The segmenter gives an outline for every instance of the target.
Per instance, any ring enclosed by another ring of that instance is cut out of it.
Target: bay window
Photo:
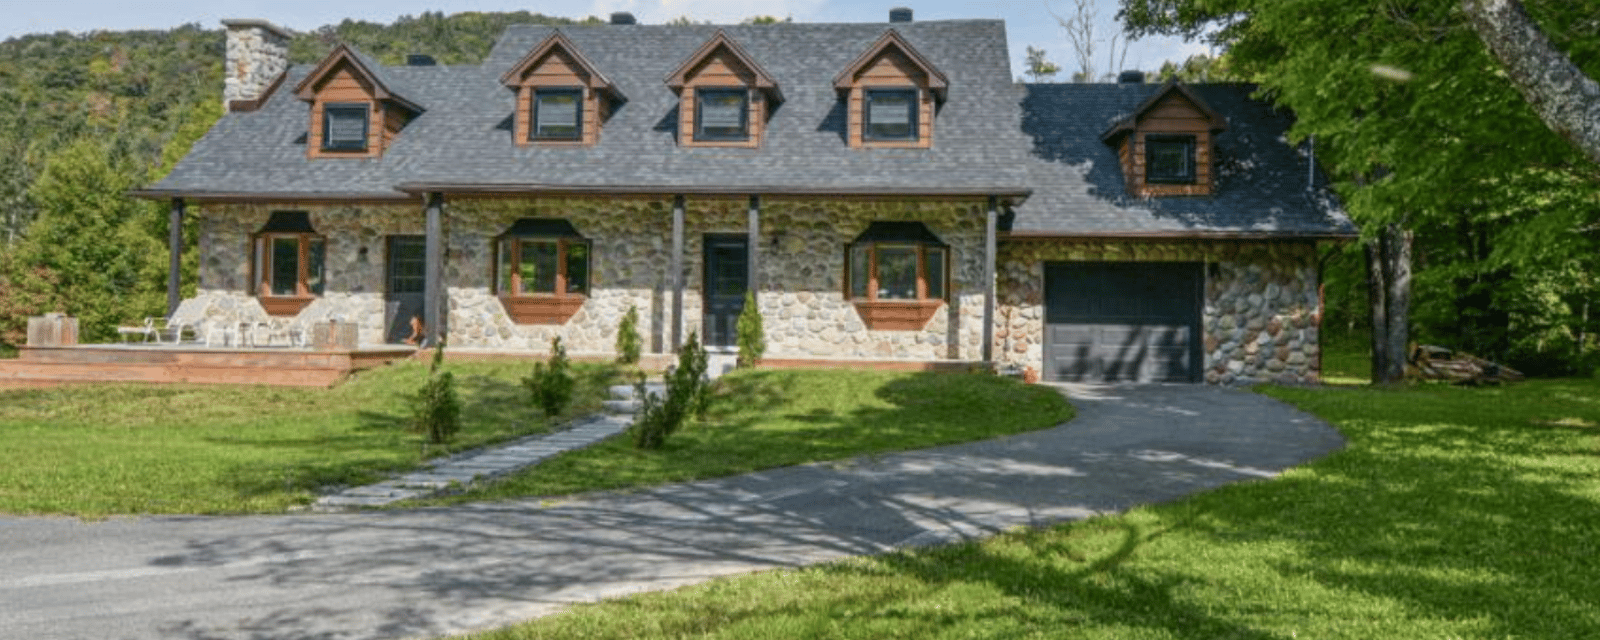
[[[254,236],[253,263],[255,293],[263,308],[271,315],[295,315],[312,300],[324,294],[326,241],[312,227],[307,212],[272,212],[267,224]]]
[[[875,222],[848,247],[846,293],[869,328],[884,330],[920,330],[943,303],[948,291],[949,269],[949,248],[920,222]]]
[[[590,282],[590,244],[565,220],[539,219],[522,219],[496,239],[495,292],[514,321],[527,324],[564,324],[581,307],[589,292]]]

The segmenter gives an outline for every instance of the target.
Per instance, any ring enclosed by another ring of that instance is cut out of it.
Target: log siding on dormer
[[[667,78],[667,85],[679,94],[679,108],[677,126],[679,144],[686,147],[717,147],[756,148],[761,147],[772,102],[782,100],[782,94],[774,80],[734,41],[719,31]],[[740,140],[698,135],[701,121],[697,116],[700,90],[741,90],[747,92],[745,119],[747,135]]]
[[[385,84],[373,61],[365,60],[346,45],[339,45],[296,88],[296,96],[310,104],[306,151],[308,158],[372,158],[381,156],[406,125],[422,111],[421,107],[396,94]],[[328,107],[347,108],[360,105],[365,107],[367,140],[363,148],[326,145]]]
[[[561,32],[557,31],[547,38],[502,77],[502,83],[517,90],[516,110],[514,117],[514,138],[517,145],[592,146],[598,143],[601,126],[609,116],[612,102],[621,98],[614,85],[591,64]],[[580,135],[577,139],[563,138],[539,138],[535,132],[537,112],[536,100],[540,89],[569,89],[581,91]]]
[[[938,103],[942,102],[948,89],[948,79],[894,29],[890,29],[835,78],[835,88],[846,103],[847,141],[851,148],[931,148],[934,134],[934,121]],[[878,89],[915,89],[917,93],[916,134],[914,139],[876,139],[867,132],[867,92]]]
[[[1127,181],[1130,195],[1138,197],[1203,196],[1213,194],[1212,145],[1211,120],[1195,105],[1180,93],[1170,93],[1158,102],[1141,117],[1132,134],[1124,137],[1120,154],[1125,174],[1131,178]],[[1147,168],[1148,140],[1163,136],[1192,136],[1194,141],[1192,158],[1194,179],[1191,184],[1151,181]]]

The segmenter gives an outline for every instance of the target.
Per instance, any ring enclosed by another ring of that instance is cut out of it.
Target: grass
[[[1321,335],[1321,351],[1322,379],[1325,384],[1340,385],[1360,385],[1369,384],[1371,379],[1371,344],[1369,331],[1325,331]]]
[[[444,451],[425,447],[419,435],[409,431],[410,399],[426,377],[426,363],[408,362],[363,372],[334,389],[300,389],[238,386],[108,384],[0,391],[0,513],[96,515],[148,513],[274,513],[312,501],[320,487],[374,482],[389,472],[411,468],[424,458]],[[519,380],[532,366],[526,361],[448,363],[463,401],[463,427],[452,446],[457,450],[549,430],[551,425],[531,403]],[[594,410],[615,373],[611,367],[577,366],[580,385],[573,415]]]
[[[977,440],[1049,427],[1070,419],[1074,411],[1053,388],[1021,385],[1014,380],[983,374],[913,373],[850,371],[757,370],[736,372],[721,378],[706,421],[692,424],[670,437],[662,450],[636,451],[628,438],[613,439],[590,448],[565,454],[497,483],[472,489],[461,495],[431,500],[432,504],[568,494],[601,489],[627,488],[729,475],[753,470]]]
[[[1041,530],[1010,533],[985,541],[721,579],[682,589],[589,605],[478,637],[499,640],[530,638],[919,638],[1318,639],[1600,638],[1600,380],[1543,380],[1499,388],[1468,389],[1439,385],[1394,389],[1269,388],[1264,391],[1333,422],[1348,437],[1348,449],[1270,480],[1234,485],[1184,500]]]

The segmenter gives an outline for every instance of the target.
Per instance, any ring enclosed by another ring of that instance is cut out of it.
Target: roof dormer
[[[380,156],[400,130],[424,109],[396,92],[394,81],[384,74],[384,68],[346,44],[340,44],[296,87],[295,92],[300,99],[311,104],[311,118],[307,141],[307,156],[313,158],[367,158]]]
[[[848,141],[851,147],[930,148],[932,143],[937,104],[944,101],[948,87],[948,79],[894,29],[890,29],[836,77],[834,83],[847,105]]]
[[[721,29],[697,50],[666,79],[666,85],[679,94],[679,143],[685,146],[758,147],[772,107],[783,100],[778,84],[742,47]]]
[[[609,116],[614,104],[623,102],[624,98],[612,82],[593,65],[563,33],[555,31],[501,78],[503,84],[517,91],[514,136],[518,145],[592,145],[597,143],[601,125]]]
[[[1128,193],[1136,197],[1205,196],[1215,193],[1212,151],[1216,134],[1226,129],[1226,119],[1186,86],[1174,80],[1161,86],[1130,114],[1115,122],[1102,136],[1102,141],[1117,149]]]

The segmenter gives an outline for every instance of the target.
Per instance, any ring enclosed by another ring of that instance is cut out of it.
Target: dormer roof
[[[890,28],[878,40],[835,77],[834,84],[836,90],[845,91],[852,87],[855,77],[880,56],[891,49],[897,50],[927,75],[930,90],[938,101],[944,102],[948,87],[948,78],[912,45],[895,29]]]
[[[716,33],[693,53],[666,78],[666,84],[675,91],[681,91],[686,85],[693,71],[719,50],[725,50],[750,72],[753,77],[751,88],[763,90],[773,102],[781,102],[783,98],[782,92],[775,79],[740,45],[722,29],[718,29]]]
[[[371,89],[374,99],[391,102],[417,113],[424,111],[422,107],[401,94],[398,85],[382,65],[349,45],[341,42],[295,87],[295,94],[301,100],[309,102],[316,100],[316,89],[343,65],[348,66],[357,77]]]
[[[542,61],[548,56],[558,52],[565,54],[587,77],[588,88],[606,93],[614,99],[621,100],[623,96],[612,81],[595,66],[560,30],[556,30],[526,55],[500,78],[500,82],[507,86],[519,86],[524,78]]]
[[[1116,120],[1101,136],[1101,141],[1111,145],[1123,134],[1133,131],[1144,116],[1172,93],[1177,93],[1193,105],[1207,119],[1211,132],[1219,132],[1227,129],[1227,119],[1188,87],[1175,79],[1171,79],[1161,86],[1130,113]]]

